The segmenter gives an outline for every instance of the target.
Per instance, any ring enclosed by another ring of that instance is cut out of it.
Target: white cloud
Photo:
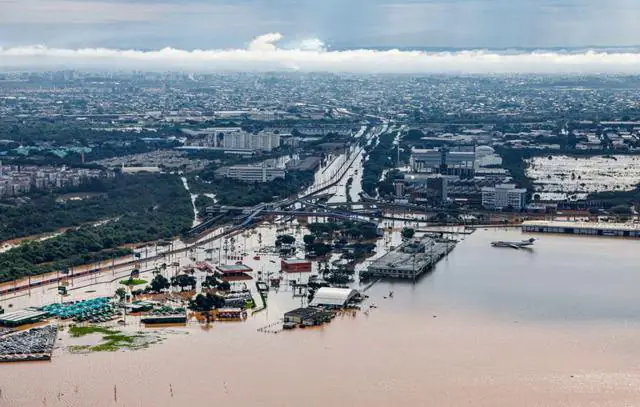
[[[248,49],[250,52],[271,51],[277,51],[277,43],[283,39],[283,35],[279,33],[268,33],[257,37],[250,42]]]
[[[152,51],[105,49],[101,48],[67,49],[31,46],[0,49],[0,68],[26,67],[43,69],[56,67],[115,69],[218,71],[284,71],[288,70],[332,72],[381,73],[640,73],[640,53],[613,51],[586,51],[578,53],[538,52],[524,53],[501,53],[490,51],[428,52],[416,51],[355,49],[341,51],[327,50],[319,39],[311,39],[300,42],[297,47],[284,49],[276,46],[284,37],[278,33],[270,33],[255,38],[246,49],[195,50],[191,51],[169,48]]]

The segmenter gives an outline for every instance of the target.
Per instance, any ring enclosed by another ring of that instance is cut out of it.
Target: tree
[[[179,286],[182,292],[185,288],[191,286],[194,291],[196,286],[196,281],[195,277],[187,275],[188,274],[181,274],[171,278],[171,285],[175,287]]]
[[[296,240],[294,236],[288,235],[281,235],[277,237],[276,242],[277,243],[278,241],[282,243],[280,244],[286,244],[291,245],[289,244],[294,244]]]
[[[612,213],[620,215],[627,215],[631,213],[631,210],[629,206],[625,205],[615,205],[611,210]]]
[[[216,277],[211,275],[207,275],[202,283],[202,287],[205,288],[213,288],[219,285],[218,281]]]
[[[352,279],[349,275],[337,272],[334,272],[324,279],[331,284],[336,284],[341,285],[346,284],[352,281]]]
[[[330,253],[333,247],[324,243],[319,242],[312,245],[311,244],[311,249],[316,255],[321,257],[326,255]]]
[[[170,284],[167,278],[166,279],[163,275],[157,274],[153,279],[150,284],[150,286],[151,290],[158,293],[170,287]]]
[[[406,240],[413,238],[414,234],[415,234],[415,230],[412,228],[404,227],[406,228],[403,228],[401,233],[403,239],[408,239]]]
[[[126,299],[127,295],[128,294],[126,289],[123,287],[119,287],[115,292],[115,294],[118,298],[120,302],[122,302]]]
[[[315,236],[310,234],[306,234],[308,235],[304,235],[303,240],[306,246],[307,245],[311,245],[313,244],[315,240]]]
[[[214,308],[220,308],[224,307],[225,303],[225,299],[218,295],[207,293],[206,295],[198,294],[195,299],[190,301],[189,307],[193,310],[198,311],[208,312]]]

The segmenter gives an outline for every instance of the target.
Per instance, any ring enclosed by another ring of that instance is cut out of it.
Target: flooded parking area
[[[640,181],[640,157],[629,155],[613,155],[590,157],[572,157],[560,155],[536,157],[526,160],[527,166],[526,175],[533,180],[537,192],[542,200],[562,200],[568,197],[576,199],[583,199],[590,193],[608,191],[623,191],[633,189]]]

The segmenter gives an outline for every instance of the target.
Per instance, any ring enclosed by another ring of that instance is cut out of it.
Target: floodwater
[[[379,282],[366,292],[370,297],[365,306],[377,305],[368,312],[339,316],[330,324],[318,329],[286,331],[276,334],[259,333],[256,329],[282,317],[282,313],[301,304],[287,289],[269,295],[268,308],[243,323],[215,323],[207,329],[194,323],[183,329],[188,335],[168,335],[164,342],[141,351],[72,355],[58,348],[51,362],[0,365],[0,406],[206,406],[221,403],[240,406],[324,406],[331,405],[370,406],[462,406],[627,406],[640,404],[640,348],[636,345],[640,334],[640,281],[638,241],[583,237],[542,235],[532,251],[489,247],[490,240],[514,240],[529,237],[517,231],[488,230],[470,235],[430,274],[416,282]]]
[[[583,199],[591,192],[612,191],[618,190],[623,191],[632,190],[640,180],[640,170],[638,166],[638,157],[622,155],[608,156],[599,156],[584,158],[572,157],[557,155],[551,158],[545,157],[535,157],[528,160],[527,176],[532,178],[542,199],[561,200],[565,199],[570,195],[574,195],[578,198]]]

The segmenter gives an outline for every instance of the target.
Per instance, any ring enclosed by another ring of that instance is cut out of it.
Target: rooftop
[[[356,289],[328,287],[320,287],[317,291],[313,299],[310,304],[310,306],[326,305],[333,306],[343,306],[351,299],[359,293]]]
[[[286,259],[280,260],[283,262],[281,263],[290,264],[310,264],[311,262],[311,261],[304,259],[290,258],[292,259]]]
[[[225,273],[238,273],[251,272],[252,270],[251,268],[243,264],[237,264],[235,265],[220,265],[216,266],[216,269],[220,272],[227,274]]]
[[[25,322],[46,317],[48,314],[48,312],[29,309],[23,309],[25,310],[20,310],[3,314],[0,315],[0,323],[10,323],[12,324]]]
[[[559,227],[560,228],[594,228],[606,230],[617,230],[640,231],[640,224],[634,223],[618,223],[596,222],[565,221],[524,221],[521,226]]]

